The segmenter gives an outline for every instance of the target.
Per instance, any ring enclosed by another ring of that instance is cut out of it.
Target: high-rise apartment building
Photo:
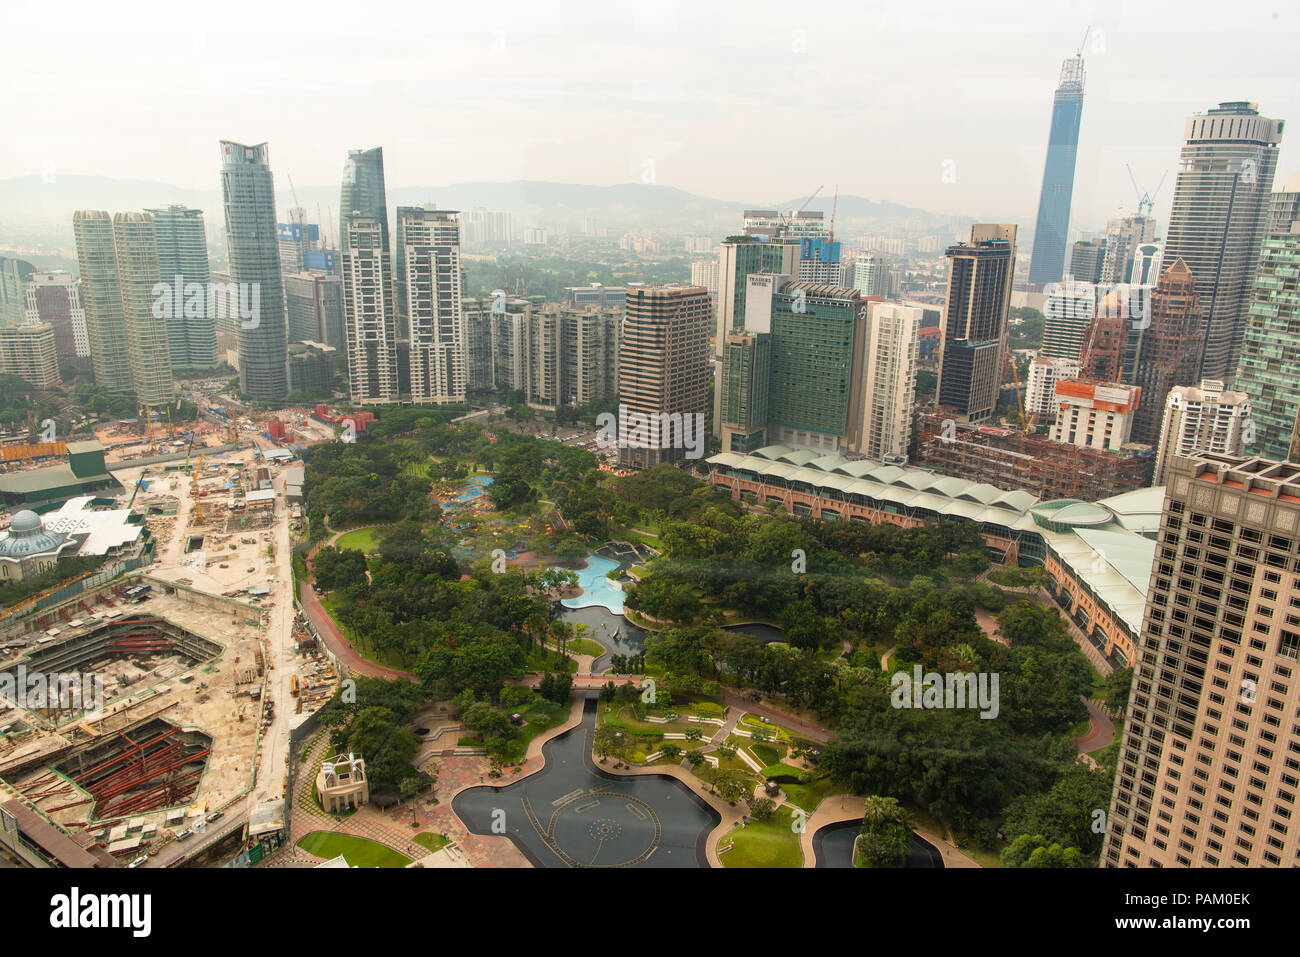
[[[1063,283],[1052,285],[1044,303],[1044,320],[1043,343],[1039,354],[1049,358],[1075,360],[1080,359],[1096,309],[1098,290],[1094,283],[1078,281],[1067,281]]]
[[[38,389],[48,389],[61,383],[56,347],[55,332],[51,324],[41,322],[21,325],[0,325],[0,373],[16,376]]]
[[[1250,400],[1246,393],[1225,389],[1222,380],[1204,380],[1197,386],[1181,386],[1171,389],[1166,398],[1152,485],[1165,484],[1170,464],[1175,457],[1187,458],[1198,451],[1226,455],[1241,455],[1245,437],[1253,426]]]
[[[1291,867],[1300,855],[1300,833],[1294,818],[1300,763],[1300,626],[1296,625],[1300,600],[1300,483],[1296,464],[1201,453],[1169,464],[1164,508],[1103,849],[1102,864],[1108,867]]]
[[[57,356],[62,360],[89,361],[90,350],[84,310],[81,303],[80,282],[66,271],[35,271],[29,278],[26,285],[26,323],[48,323],[54,330]]]
[[[348,249],[348,225],[356,218],[372,220],[379,224],[383,239],[383,251],[390,251],[390,236],[383,163],[382,146],[366,150],[358,149],[349,150],[344,169],[340,200],[340,235],[343,249]]]
[[[346,338],[341,277],[315,272],[303,272],[292,274],[286,273],[283,278],[289,342],[320,342],[342,352],[346,350]]]
[[[156,232],[151,214],[142,212],[116,213],[113,218],[114,250],[123,321],[127,343],[127,357],[137,403],[143,408],[159,408],[174,402],[175,392],[168,335],[168,318],[158,310],[160,277]],[[175,292],[169,288],[174,310]]]
[[[691,284],[701,286],[707,289],[712,297],[716,298],[718,291],[718,261],[715,257],[710,259],[694,261],[691,265]]]
[[[799,277],[801,281],[822,285],[838,286],[841,272],[840,258],[841,254],[841,243],[821,238],[806,237],[800,240],[800,252]]]
[[[1117,451],[1129,443],[1134,413],[1141,401],[1141,389],[1116,383],[1105,383],[1082,379],[1062,379],[1055,382],[1054,391],[1056,405],[1055,418],[1050,434],[1051,440],[1086,448]]]
[[[1300,219],[1300,174],[1292,174],[1285,188],[1275,190],[1271,195],[1268,233],[1273,234],[1291,232],[1292,224]]]
[[[1040,422],[1050,423],[1055,420],[1057,409],[1055,387],[1058,380],[1079,378],[1081,371],[1081,363],[1079,359],[1058,358],[1039,355],[1030,362],[1027,375],[1024,402],[1026,413],[1031,414]]]
[[[494,357],[492,323],[492,300],[467,297],[462,300],[462,311],[464,318],[467,363],[466,382],[467,391],[491,391],[497,389],[494,371]]]
[[[887,297],[890,293],[890,279],[887,260],[881,255],[870,253],[860,253],[855,262],[852,286],[865,297]]]
[[[708,428],[706,421],[710,308],[708,291],[697,285],[643,286],[629,291],[618,365],[620,408],[619,461],[624,467],[643,468],[683,458],[696,442],[701,452],[707,450]],[[639,416],[645,416],[645,428],[636,427]]]
[[[351,400],[357,404],[384,404],[396,402],[398,397],[397,319],[393,298],[392,260],[384,241],[384,224],[373,218],[353,216],[348,224],[341,255],[344,316],[348,344],[347,355]]]
[[[1068,275],[1078,282],[1095,283],[1101,280],[1106,247],[1103,243],[1081,240],[1073,244],[1070,260]]]
[[[1300,224],[1298,220],[1293,232],[1268,236],[1264,242],[1249,310],[1234,387],[1250,396],[1255,426],[1254,439],[1246,443],[1246,452],[1276,459],[1288,458],[1297,414],[1300,410]]]
[[[173,289],[178,285],[184,298],[189,299],[189,293],[203,296],[204,308],[186,308],[181,316],[174,313],[166,321],[168,342],[173,370],[178,373],[211,371],[217,364],[215,317],[206,308],[210,276],[205,229],[202,211],[178,205],[146,210],[152,217],[157,240],[160,281]]]
[[[1262,117],[1253,103],[1227,102],[1188,119],[1164,250],[1165,261],[1184,260],[1196,279],[1207,330],[1199,376],[1225,380],[1234,376],[1260,248],[1268,227],[1272,196],[1271,192],[1284,121]]]
[[[399,248],[404,260],[402,272],[405,278],[406,307],[403,313],[409,320],[411,400],[416,403],[451,404],[465,402],[467,383],[467,349],[462,301],[459,212],[426,206],[422,208],[403,207],[398,222]]]
[[[941,356],[937,396],[939,405],[953,408],[962,421],[985,424],[993,419],[1000,387],[1003,362],[1008,343],[1008,318],[1015,257],[1016,226],[1012,224],[974,224],[969,242],[948,247],[949,283],[940,343]]]
[[[1041,286],[1061,280],[1063,276],[1083,98],[1085,73],[1082,56],[1075,56],[1064,60],[1053,104],[1047,155],[1040,197],[1028,282]]]
[[[8,256],[0,256],[0,325],[16,325],[23,323],[26,310],[25,283],[35,270],[31,263]]]
[[[1103,246],[1103,258],[1098,278],[1100,282],[1111,284],[1131,282],[1140,283],[1153,283],[1154,279],[1132,279],[1134,262],[1139,247],[1155,240],[1156,221],[1153,217],[1139,212],[1138,214],[1112,219],[1108,222],[1106,237]]]
[[[870,302],[868,306],[868,324],[862,370],[862,408],[854,450],[873,460],[900,465],[907,462],[912,429],[915,400],[915,383],[919,346],[918,334],[925,314],[921,308],[894,303]]]
[[[283,401],[288,395],[287,362],[287,330],[279,258],[273,182],[266,143],[250,146],[221,140],[222,167],[221,179],[231,281],[236,285],[241,303],[247,301],[256,315],[241,316],[237,332],[240,391],[256,401]]]
[[[126,393],[133,391],[130,366],[127,355],[127,338],[123,315],[113,234],[113,220],[107,212],[84,210],[74,213],[73,226],[82,290],[82,304],[85,311],[94,380],[97,387],[111,392]]]
[[[1203,314],[1195,280],[1185,262],[1179,259],[1164,271],[1151,294],[1150,325],[1141,332],[1140,355],[1132,381],[1142,389],[1143,398],[1135,416],[1132,434],[1133,441],[1153,445],[1158,444],[1166,399],[1172,387],[1196,385],[1204,334]]]

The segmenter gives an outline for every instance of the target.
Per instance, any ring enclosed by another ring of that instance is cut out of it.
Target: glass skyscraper
[[[1288,459],[1297,414],[1300,410],[1300,240],[1300,233],[1270,235],[1264,243],[1249,309],[1235,386],[1250,396],[1255,424],[1254,440],[1246,443],[1247,452],[1273,459]]]
[[[287,326],[284,309],[272,175],[269,166],[267,143],[250,146],[221,140],[222,164],[221,179],[231,278],[238,289],[239,302],[252,314],[237,317],[240,391],[254,400],[281,401],[288,397],[287,364]]]
[[[1075,56],[1064,61],[1059,84],[1054,98],[1048,147],[1030,265],[1029,282],[1038,285],[1059,282],[1063,276],[1084,89],[1084,68],[1082,56]]]
[[[167,337],[174,371],[208,371],[216,367],[216,340],[215,317],[207,311],[207,288],[210,278],[204,223],[202,211],[178,205],[146,210],[153,217],[160,278],[163,283],[180,285],[182,295],[190,299],[189,293],[204,296],[204,310],[186,308],[182,315],[174,315],[167,320]]]

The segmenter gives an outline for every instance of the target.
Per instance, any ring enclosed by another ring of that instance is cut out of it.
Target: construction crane
[[[1081,58],[1082,56],[1083,50],[1086,44],[1091,31],[1091,26],[1089,25],[1085,31],[1084,37],[1076,53],[1076,58]]]
[[[143,484],[148,470],[142,470],[141,474],[138,478],[135,487],[129,500],[127,506],[128,512],[131,508],[135,498]]]
[[[195,467],[192,477],[192,491],[194,502],[194,509],[190,524],[199,525],[204,524],[204,520],[199,487],[199,478],[205,457],[202,453]]]
[[[835,191],[829,230],[829,241],[834,243],[834,232],[838,201],[838,183],[835,187]]]
[[[1159,192],[1167,176],[1167,168],[1163,173],[1154,192],[1148,193],[1141,190],[1137,182],[1130,165],[1126,163],[1126,168],[1138,199],[1138,209],[1139,215],[1150,216],[1153,210],[1155,197]]]
[[[822,190],[824,187],[820,184],[812,195],[805,201],[799,209],[788,215],[782,213],[779,218],[780,224],[788,229],[796,217],[803,212]]]

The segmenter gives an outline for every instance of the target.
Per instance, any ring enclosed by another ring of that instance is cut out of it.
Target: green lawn
[[[359,550],[366,554],[375,550],[378,544],[376,534],[381,526],[374,526],[365,528],[355,529],[344,534],[336,541],[335,546],[338,550],[349,549]]]
[[[782,806],[766,822],[758,823],[751,820],[748,826],[736,829],[722,839],[722,843],[733,842],[733,846],[719,857],[725,868],[800,868],[803,862],[800,835],[793,830],[791,812]]]
[[[566,647],[567,651],[574,654],[590,655],[598,657],[604,653],[606,649],[600,643],[590,639],[583,638],[568,640]]]
[[[450,841],[446,839],[440,834],[429,832],[424,832],[414,836],[413,841],[414,843],[431,851],[437,851],[448,845]]]
[[[557,652],[552,650],[544,649],[538,646],[532,646],[525,656],[524,669],[529,672],[550,672],[554,673],[560,671],[555,662]],[[577,662],[572,658],[567,658],[567,670],[571,673],[576,673],[578,666]]]
[[[352,835],[320,831],[307,834],[296,845],[314,856],[329,860],[342,854],[350,866],[366,868],[382,867],[389,868],[402,868],[411,862],[409,858],[380,843]]]
[[[780,764],[782,755],[774,748],[768,744],[752,744],[749,749],[753,756],[764,766]]]
[[[844,793],[845,789],[834,785],[828,775],[814,781],[810,784],[781,784],[782,789],[786,794],[789,801],[804,810],[811,816],[822,801],[833,794]]]

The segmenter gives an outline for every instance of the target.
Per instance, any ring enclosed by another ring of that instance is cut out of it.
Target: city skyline
[[[1240,32],[1219,30],[1209,5],[1181,7],[1176,25],[1157,10],[1101,5],[1087,12],[982,10],[978,19],[955,7],[920,12],[892,4],[877,12],[849,11],[834,30],[789,14],[730,22],[727,41],[698,39],[717,35],[714,14],[670,3],[642,13],[505,11],[492,18],[453,10],[445,27],[450,55],[431,67],[445,84],[443,101],[394,94],[377,110],[371,93],[403,90],[404,58],[382,64],[359,90],[312,69],[310,54],[286,54],[261,80],[259,71],[201,69],[171,90],[131,82],[134,66],[116,63],[116,80],[86,97],[76,68],[55,77],[30,58],[55,55],[67,64],[69,42],[96,62],[95,13],[71,23],[56,53],[35,29],[13,62],[16,97],[39,75],[48,81],[41,98],[61,104],[65,83],[76,84],[81,101],[63,110],[19,111],[0,176],[90,173],[153,179],[189,188],[212,188],[208,143],[216,137],[276,143],[275,169],[302,184],[337,183],[337,157],[364,142],[390,145],[389,185],[523,180],[599,184],[653,182],[732,202],[807,195],[819,184],[839,183],[842,192],[953,214],[1030,224],[1047,149],[1042,120],[1062,59],[1076,52],[1087,26],[1094,27],[1083,49],[1090,81],[1075,180],[1074,222],[1098,228],[1137,204],[1124,164],[1130,163],[1145,190],[1174,168],[1183,118],[1217,101],[1251,100],[1270,116],[1296,115],[1300,100],[1285,70],[1287,39],[1296,35],[1295,15],[1240,12]],[[796,137],[773,137],[761,168],[722,169],[712,158],[723,144],[767,129],[824,123],[851,109],[859,111],[858,131],[829,144],[812,162]],[[1171,30],[1192,35],[1215,32],[1220,68],[1186,73],[1172,44],[1157,43]],[[165,56],[205,61],[240,17],[199,25]],[[139,112],[100,130],[96,101],[128,82]],[[158,116],[167,116],[173,148],[145,154],[124,147]],[[945,65],[945,55],[970,33],[978,37],[992,67]],[[756,89],[737,68],[757,48],[771,65]],[[362,66],[379,57],[384,35],[374,28],[357,36]],[[440,112],[436,132],[414,133],[411,121],[434,107]],[[864,64],[854,37],[890,35]],[[333,29],[307,18],[301,46]],[[97,130],[94,169],[83,152],[86,128]],[[1297,165],[1295,147],[1286,146],[1279,160],[1283,171]],[[867,149],[882,138],[908,144],[905,150]],[[1171,190],[1158,197],[1157,218],[1166,223]],[[485,83],[466,84],[472,64]],[[503,64],[483,76],[483,62]],[[296,65],[303,76],[284,80]]]

